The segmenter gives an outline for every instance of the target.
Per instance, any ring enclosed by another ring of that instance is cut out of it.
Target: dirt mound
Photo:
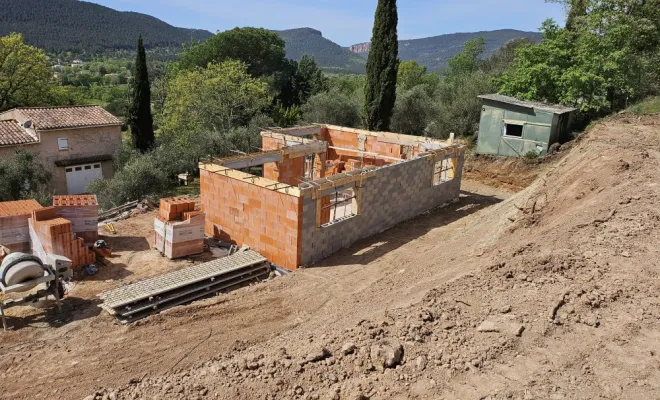
[[[571,143],[563,146],[559,152],[549,156],[541,157],[532,159],[521,157],[513,157],[482,155],[467,155],[464,170],[464,177],[468,179],[480,182],[491,186],[500,188],[514,192],[520,191],[527,187],[562,155],[571,147]]]
[[[101,389],[89,398],[140,398],[393,399],[424,398],[523,399],[660,398],[660,349],[659,252],[660,139],[659,118],[627,119],[616,118],[593,129],[558,163],[548,166],[530,186],[513,197],[482,212],[453,223],[450,238],[431,232],[426,236],[446,240],[441,247],[417,243],[416,254],[395,251],[382,258],[395,268],[368,286],[370,291],[352,293],[330,307],[300,314],[299,326],[250,346],[239,346],[203,363],[175,372],[135,379],[115,389]],[[321,273],[302,271],[283,285],[289,288],[308,276],[323,277]],[[315,290],[337,290],[329,280]],[[463,265],[463,274],[449,266]],[[451,271],[450,277],[437,270],[443,268]]]

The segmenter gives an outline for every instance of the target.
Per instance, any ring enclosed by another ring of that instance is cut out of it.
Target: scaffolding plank
[[[145,299],[179,288],[221,275],[226,274],[257,264],[266,263],[267,259],[258,253],[251,251],[240,252],[233,255],[165,274],[124,286],[98,295],[104,301],[104,305],[113,309]]]

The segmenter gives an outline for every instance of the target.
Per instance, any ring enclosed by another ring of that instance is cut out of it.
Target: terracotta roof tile
[[[121,125],[122,121],[99,106],[93,105],[88,106],[43,107],[29,108],[17,108],[27,119],[31,120],[37,130],[44,130],[87,127],[111,125]]]
[[[8,120],[4,121],[0,121],[0,146],[6,146],[36,143],[39,141],[36,138],[32,136],[14,120]]]

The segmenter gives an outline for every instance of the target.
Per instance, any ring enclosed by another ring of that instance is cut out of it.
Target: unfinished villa
[[[205,233],[222,241],[248,246],[262,254],[275,264],[291,270],[314,263],[363,238],[370,236],[459,197],[465,147],[436,139],[383,132],[374,132],[327,125],[315,125],[285,129],[273,129],[262,132],[262,152],[221,159],[211,159],[200,163],[202,209],[206,213]]]

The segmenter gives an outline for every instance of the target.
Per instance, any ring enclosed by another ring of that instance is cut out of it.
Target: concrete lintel
[[[449,146],[447,142],[438,139],[408,135],[389,132],[382,132],[370,131],[359,129],[343,127],[331,125],[326,125],[326,129],[336,130],[344,132],[354,133],[360,135],[375,137],[379,141],[389,143],[407,145],[420,145],[427,144],[435,146]]]
[[[304,196],[311,194],[314,199],[319,198],[321,193],[327,190],[330,190],[342,186],[350,184],[354,185],[358,182],[362,183],[376,174],[376,169],[364,170],[352,171],[347,173],[335,175],[310,182],[301,185],[300,194]]]
[[[274,151],[272,152],[268,152],[252,154],[247,155],[237,159],[228,160],[222,162],[222,165],[228,168],[237,169],[241,169],[273,162],[279,162],[282,158],[279,151]]]
[[[300,157],[313,154],[324,153],[328,150],[328,146],[327,142],[323,141],[313,141],[313,142],[291,146],[284,147],[281,151],[283,156],[288,156],[289,158],[293,158]]]
[[[319,197],[323,197],[334,193],[337,192],[343,191],[350,188],[356,187],[357,183],[358,182],[354,181],[347,184],[346,184],[321,191],[318,194]]]
[[[263,137],[268,137],[282,141],[282,143],[288,142],[301,144],[304,143],[310,143],[315,141],[314,139],[304,138],[306,137],[301,137],[270,131],[263,131],[259,134]]]
[[[282,134],[290,136],[302,137],[306,136],[315,135],[319,135],[321,131],[322,125],[310,125],[308,126],[303,126],[287,128],[268,128],[267,132],[274,133]]]

